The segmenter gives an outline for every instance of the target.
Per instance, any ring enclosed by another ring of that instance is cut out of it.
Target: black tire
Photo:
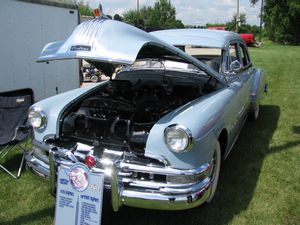
[[[211,191],[210,195],[206,201],[208,203],[210,203],[212,201],[216,191],[218,183],[220,173],[221,163],[221,149],[219,141],[217,141],[215,148],[215,149],[212,161],[213,163],[213,170],[211,176],[212,182]]]

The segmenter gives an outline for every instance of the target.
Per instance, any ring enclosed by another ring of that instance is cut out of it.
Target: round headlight
[[[29,110],[28,117],[28,121],[30,125],[34,128],[39,128],[41,129],[45,127],[46,125],[46,115],[40,109],[36,108],[32,108]]]
[[[184,152],[190,149],[192,145],[193,141],[193,138],[191,133],[186,127],[179,125],[175,125],[177,124],[169,126],[165,130],[165,142],[169,149],[175,152]]]

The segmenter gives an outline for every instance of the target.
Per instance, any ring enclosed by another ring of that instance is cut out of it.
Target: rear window
[[[196,58],[200,61],[208,66],[217,72],[220,72],[221,68],[222,56],[222,49],[218,48],[212,48],[193,46],[180,46],[181,50],[183,50],[188,54]]]
[[[222,50],[218,48],[206,48],[198,47],[186,46],[184,51],[190,55],[195,56],[221,56],[222,52]]]

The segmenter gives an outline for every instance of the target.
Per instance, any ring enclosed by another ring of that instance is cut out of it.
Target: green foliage
[[[284,43],[299,44],[300,42],[300,0],[266,0],[265,2],[264,13],[265,11],[264,18],[265,24],[269,39],[276,42],[280,43]]]
[[[154,7],[145,7],[141,8],[139,12],[136,10],[131,10],[127,11],[124,15],[124,21],[127,23],[131,24],[140,28],[164,28],[168,29],[173,28],[182,28],[184,27],[183,23],[179,20],[176,19],[176,10],[174,6],[173,7],[169,0],[157,0],[154,5]]]
[[[239,33],[247,33],[251,31],[248,31],[248,28],[251,26],[247,24],[247,18],[245,13],[241,13],[239,16],[239,18],[238,19],[236,14],[235,14],[230,22],[227,22],[226,25],[227,30],[232,31],[236,31],[236,25],[237,19],[239,22]]]
[[[220,23],[208,23],[207,22],[206,27],[226,27],[227,25],[228,24]]]
[[[153,10],[151,10],[150,18],[148,26],[151,27],[171,28],[183,28],[183,25],[181,21],[177,20],[176,19],[176,10],[174,6],[172,6],[170,1],[166,0],[160,0],[155,3]]]
[[[115,14],[113,18],[115,20],[119,21],[123,21],[123,19],[119,14]]]
[[[87,16],[93,16],[93,9],[88,5],[90,4],[86,3],[82,0],[79,2],[77,2],[78,7],[80,14],[80,15]]]
[[[254,5],[260,0],[250,0],[250,2],[253,6]]]
[[[146,10],[146,8],[142,8],[139,13],[137,10],[130,10],[125,13],[124,13],[123,17],[123,21],[126,23],[131,24],[139,28],[143,29],[145,24],[146,18],[147,20],[146,15],[148,15],[144,12],[148,12]]]
[[[266,32],[269,39],[273,41],[278,43],[293,44],[300,44],[300,0],[264,0],[264,14],[263,19],[265,23]],[[251,4],[256,4],[259,0],[250,0]]]
[[[251,25],[247,23],[247,18],[245,13],[241,13],[239,17],[239,33],[252,33],[256,35],[256,36],[259,35],[260,30],[258,26],[256,25]],[[236,24],[237,18],[236,14],[231,18],[233,19],[225,24],[209,24],[211,23],[206,24],[206,27],[226,27],[227,30],[232,31],[236,31]]]

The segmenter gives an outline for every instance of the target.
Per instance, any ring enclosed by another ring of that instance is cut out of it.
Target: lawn
[[[183,224],[189,225],[196,224],[234,224],[238,225],[245,224],[255,224],[259,225],[268,224],[300,224],[300,46],[282,46],[267,42],[260,48],[251,48],[250,51],[254,65],[265,70],[270,88],[262,102],[259,120],[255,122],[247,122],[230,156],[223,164],[219,186],[214,201],[210,204],[186,211],[172,212],[165,212],[124,207],[117,214],[111,211],[108,203],[104,205],[102,224],[152,225]],[[32,177],[28,172],[24,172],[19,180],[13,180],[0,170],[0,225],[7,225],[30,224],[35,225],[42,224],[49,225],[53,223],[55,199],[48,193],[48,184]],[[12,155],[5,165],[12,165],[20,155]]]

